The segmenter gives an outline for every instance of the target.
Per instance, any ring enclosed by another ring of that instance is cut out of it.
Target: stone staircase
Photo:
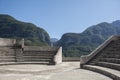
[[[23,58],[24,62],[35,62],[33,63],[38,62],[42,64],[55,64],[53,60],[54,59],[54,55],[58,52],[56,51],[24,51]]]
[[[58,50],[58,48],[54,48],[50,47],[52,48],[48,47],[50,48],[45,47],[47,48],[43,47],[44,48],[40,47],[30,46],[26,46],[22,49],[11,47],[0,47],[0,65],[7,64],[40,64],[51,65],[56,64],[54,59],[56,54],[57,54]]]
[[[3,53],[1,54],[0,55],[0,60],[1,64],[3,62],[16,62],[15,56],[15,52],[13,47],[0,47],[0,53]]]
[[[58,64],[62,62],[62,50],[61,46],[60,48],[51,47],[47,47],[33,46],[25,46],[24,43],[24,39],[16,40],[16,39],[0,38],[0,65],[11,64]]]
[[[108,68],[102,66],[90,65],[84,65],[83,68],[84,69],[90,70],[96,72],[100,73],[113,79],[114,80],[120,80],[120,71],[114,69]]]
[[[82,56],[80,62],[81,60],[81,68],[82,68],[98,72],[107,76],[113,79],[114,80],[120,80],[120,37],[118,36],[113,36],[111,37],[107,40],[94,51],[89,55],[87,56]]]

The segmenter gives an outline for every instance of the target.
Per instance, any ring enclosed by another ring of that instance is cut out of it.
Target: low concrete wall
[[[62,61],[65,62],[75,62],[73,61],[77,62],[75,61],[80,62],[80,57],[63,57]]]
[[[21,46],[19,47],[24,48],[24,38],[20,39],[16,39],[16,46]]]
[[[61,46],[58,50],[58,51],[54,57],[54,60],[55,64],[59,64],[62,63],[62,48]]]
[[[0,38],[0,46],[14,46],[16,43],[16,39],[12,39],[4,38]]]

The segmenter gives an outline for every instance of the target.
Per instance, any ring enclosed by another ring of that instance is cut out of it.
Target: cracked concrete
[[[10,65],[0,66],[0,80],[113,80],[105,76],[98,73],[97,73],[90,71],[82,69],[79,69],[79,64],[81,63],[77,62],[64,62],[64,63],[57,65],[46,65],[30,64],[25,64],[21,65],[23,64],[17,65]]]

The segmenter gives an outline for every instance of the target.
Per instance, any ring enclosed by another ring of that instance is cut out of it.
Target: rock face
[[[25,40],[25,44],[28,45],[38,45],[42,46],[49,45],[50,43],[50,38],[47,32],[43,29],[34,25],[35,24],[23,22],[19,21],[8,15],[2,15],[1,13],[0,18],[0,37],[5,38],[17,38],[15,39],[24,38]]]
[[[99,45],[109,37],[112,35],[120,35],[120,20],[116,20],[118,21],[114,21],[113,23],[109,23],[105,22],[95,25],[92,26],[86,29],[84,32],[80,33],[68,33],[64,34],[60,40],[58,41],[57,45],[62,46],[63,46],[63,50],[64,56],[79,56],[83,55],[88,54],[92,51]]]

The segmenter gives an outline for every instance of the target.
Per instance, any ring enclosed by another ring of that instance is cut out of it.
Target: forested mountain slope
[[[35,25],[31,23],[28,23],[19,21],[8,15],[6,15],[0,14],[0,37],[5,38],[19,38],[17,39],[22,38],[26,39],[25,40],[25,44],[28,45],[34,45],[45,46],[50,44],[50,38],[48,33],[43,29],[39,27],[38,27]]]
[[[120,20],[116,20],[118,21],[115,21],[112,23],[103,22],[99,24],[95,25],[92,26],[87,28],[84,32],[80,33],[65,33],[57,43],[58,46],[63,46],[63,50],[64,56],[70,57],[75,56],[75,57],[78,56],[76,57],[83,55],[88,54],[92,51],[99,45],[105,41],[106,39],[112,35],[120,35]]]

